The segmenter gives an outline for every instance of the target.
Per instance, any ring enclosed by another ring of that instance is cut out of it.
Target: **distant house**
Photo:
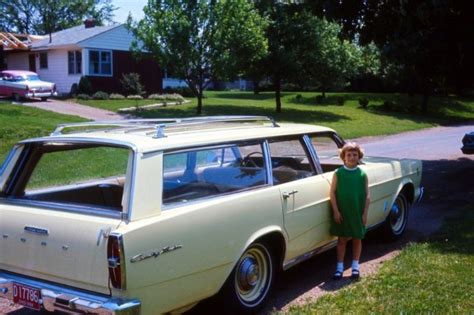
[[[162,93],[162,72],[158,64],[150,58],[135,59],[129,49],[134,37],[123,24],[104,26],[94,26],[93,22],[88,19],[84,24],[54,33],[50,36],[37,37],[29,42],[26,49],[12,49],[4,51],[7,69],[26,70],[37,72],[43,80],[50,81],[56,83],[58,92],[64,94],[70,92],[74,85],[78,84],[81,76],[85,76],[90,80],[94,91],[117,92],[122,92],[120,81],[122,74],[133,72],[139,73],[147,93]]]

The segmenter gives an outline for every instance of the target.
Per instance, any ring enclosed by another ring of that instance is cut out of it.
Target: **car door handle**
[[[283,192],[282,195],[284,199],[288,199],[290,196],[295,194],[299,192],[296,190],[294,190],[290,192]]]

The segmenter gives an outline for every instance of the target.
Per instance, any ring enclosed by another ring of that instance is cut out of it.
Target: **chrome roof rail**
[[[274,119],[266,116],[248,116],[243,115],[239,116],[210,116],[181,118],[147,119],[114,120],[109,120],[74,123],[60,124],[56,128],[49,136],[56,136],[61,135],[63,130],[67,128],[84,127],[120,127],[128,129],[127,131],[135,131],[138,129],[147,129],[154,128],[155,130],[153,138],[160,138],[165,137],[164,131],[166,127],[174,127],[200,125],[212,123],[245,122],[264,122],[271,123],[271,127],[279,127],[279,126]],[[85,129],[80,132],[89,132],[97,130],[95,129]]]

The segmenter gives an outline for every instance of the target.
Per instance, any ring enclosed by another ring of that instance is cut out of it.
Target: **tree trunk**
[[[5,67],[4,60],[4,52],[3,45],[0,45],[0,70],[4,70],[4,65]]]
[[[258,80],[254,80],[253,83],[253,91],[254,95],[258,95],[260,91],[259,81]]]
[[[322,91],[322,98],[325,98],[326,96],[325,88],[323,86]]]
[[[197,113],[198,116],[202,114],[202,103],[203,93],[201,88],[198,93],[198,96]]]
[[[276,111],[277,113],[281,113],[282,109],[281,108],[281,81],[278,77],[276,80],[275,78],[275,89],[276,107]]]

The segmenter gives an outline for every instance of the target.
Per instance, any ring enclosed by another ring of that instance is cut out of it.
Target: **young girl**
[[[362,248],[362,240],[366,232],[365,226],[367,219],[367,212],[370,200],[367,175],[358,165],[360,160],[363,156],[363,152],[358,144],[350,142],[345,144],[341,150],[340,157],[345,164],[336,171],[333,176],[330,192],[330,199],[332,207],[334,220],[332,223],[330,231],[332,235],[338,236],[337,253],[337,264],[335,273],[333,279],[338,280],[342,278],[344,268],[343,264],[347,243],[352,237],[352,247],[353,257],[351,278],[355,279],[359,279],[359,260]]]

